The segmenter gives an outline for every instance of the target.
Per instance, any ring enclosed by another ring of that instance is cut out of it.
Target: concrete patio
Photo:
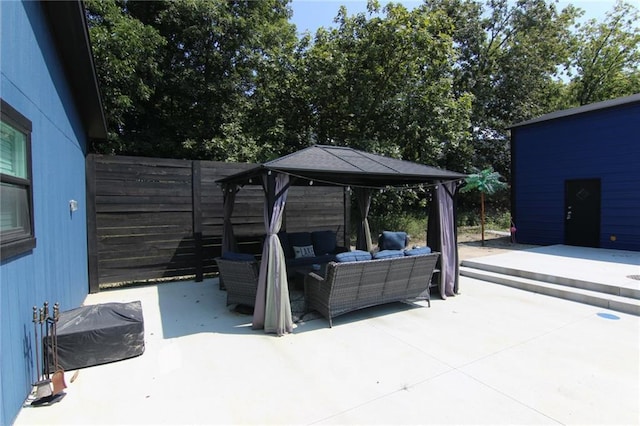
[[[102,292],[88,297],[85,304],[141,300],[144,314],[146,349],[143,355],[132,359],[80,370],[75,382],[69,383],[74,372],[66,372],[67,391],[62,401],[47,407],[24,407],[17,419],[16,425],[50,424],[491,424],[640,424],[640,317],[461,276],[459,296],[441,300],[436,297],[429,309],[423,304],[391,304],[337,317],[331,329],[324,318],[298,324],[293,334],[278,338],[250,328],[251,317],[225,308],[225,292],[218,290],[217,278],[200,283],[182,282]]]

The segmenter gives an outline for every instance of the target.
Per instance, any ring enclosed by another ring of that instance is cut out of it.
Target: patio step
[[[505,268],[507,272],[497,272],[488,269],[498,269],[491,265],[479,264],[480,268],[473,266],[474,262],[464,260],[460,269],[460,275],[550,296],[561,298],[634,315],[640,315],[640,301],[637,295],[633,297],[633,290],[629,296],[619,294],[615,294],[616,290],[605,284],[595,283],[589,283],[589,288],[581,288],[577,286],[576,280],[571,280],[561,277],[555,277],[543,276],[538,279],[524,277],[517,274],[521,273],[523,275],[531,274],[526,271],[512,270]],[[559,283],[549,282],[558,278]],[[568,281],[572,284],[563,284]]]
[[[632,287],[594,281],[590,281],[532,271],[500,265],[489,264],[471,259],[462,261],[461,266],[491,272],[499,274],[522,278],[565,286],[618,296],[640,300],[640,287]]]

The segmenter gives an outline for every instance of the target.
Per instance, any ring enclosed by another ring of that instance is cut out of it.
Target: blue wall
[[[0,52],[0,96],[23,115],[32,122],[32,157],[34,217],[36,248],[31,252],[2,262],[0,266],[0,317],[2,321],[0,340],[0,424],[12,424],[34,381],[33,363],[33,325],[31,321],[31,308],[35,305],[41,306],[44,301],[59,302],[63,311],[80,306],[88,292],[85,178],[86,140],[82,126],[53,44],[39,2],[0,2],[1,31]],[[71,215],[68,203],[71,198],[78,201],[79,209]]]
[[[601,178],[601,214],[600,247],[627,250],[640,250],[640,104],[636,103],[550,120],[512,129],[513,198],[513,210],[516,222],[518,243],[543,244],[564,244],[564,201],[565,180]],[[615,236],[616,240],[612,241],[610,236]]]

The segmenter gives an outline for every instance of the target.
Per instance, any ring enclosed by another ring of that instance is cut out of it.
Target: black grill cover
[[[126,303],[108,303],[81,307],[61,313],[57,325],[58,366],[65,370],[72,370],[121,360],[140,355],[144,352],[144,324],[140,300]],[[55,370],[51,336],[44,339],[45,354],[51,373]]]

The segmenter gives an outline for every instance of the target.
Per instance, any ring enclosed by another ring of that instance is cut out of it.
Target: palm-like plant
[[[484,231],[485,219],[485,194],[491,195],[498,191],[507,187],[506,183],[500,180],[501,176],[499,173],[494,171],[492,167],[490,167],[469,175],[465,180],[466,185],[461,190],[461,192],[469,192],[475,190],[479,190],[481,197],[481,230],[482,246],[485,245]]]

